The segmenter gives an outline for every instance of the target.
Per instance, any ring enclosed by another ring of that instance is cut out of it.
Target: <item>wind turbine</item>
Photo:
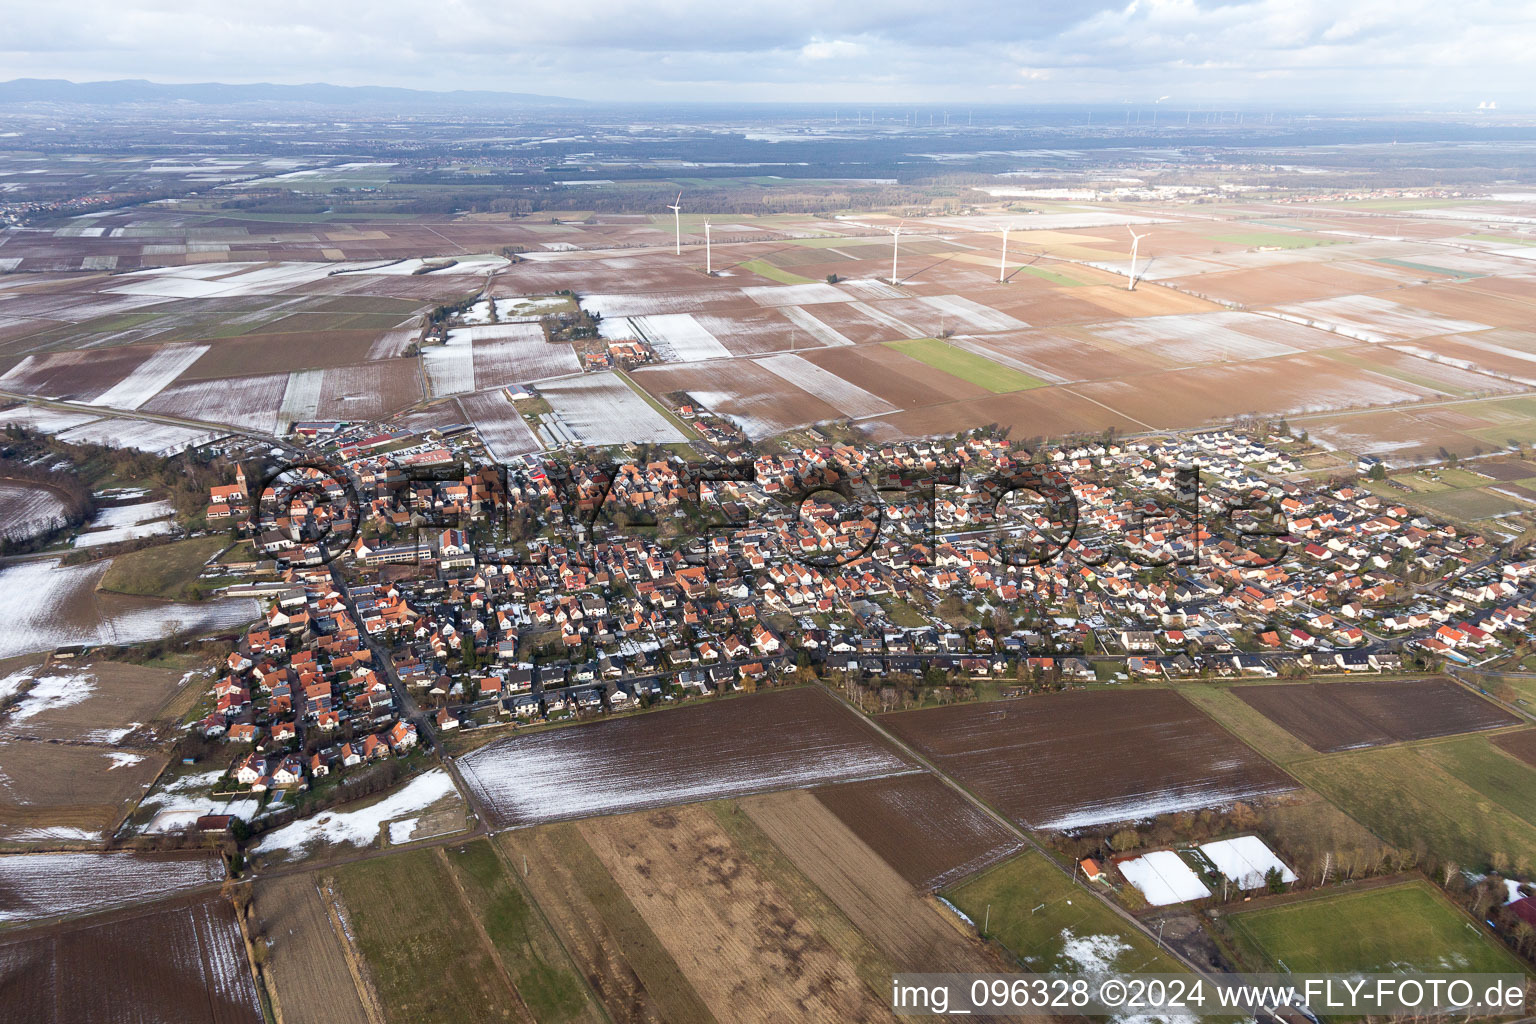
[[[1134,290],[1137,278],[1136,271],[1136,264],[1140,239],[1146,235],[1137,235],[1127,224],[1127,230],[1131,235],[1133,242],[1130,259],[1130,272],[1129,277],[1128,290]]]
[[[999,283],[1005,282],[1007,253],[1008,236],[1010,228],[1006,225],[1003,230],[1002,247],[1002,255],[1000,259],[999,276]]]
[[[711,247],[710,222],[706,219],[704,226],[706,241],[706,272],[707,276],[712,276],[712,251]]]
[[[897,271],[898,265],[899,243],[899,239],[904,220],[901,220],[893,231],[893,250],[891,280],[892,285],[897,284],[898,280]]]
[[[675,255],[680,255],[680,206],[681,192],[679,192],[675,204],[668,206],[674,212],[675,228]]]

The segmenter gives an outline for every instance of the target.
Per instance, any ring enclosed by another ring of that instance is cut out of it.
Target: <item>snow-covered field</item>
[[[66,506],[56,493],[46,488],[4,481],[0,481],[0,536],[16,540],[21,540],[49,530],[62,524]]]
[[[144,411],[232,425],[236,427],[268,433],[275,433],[278,412],[285,398],[292,378],[290,374],[278,373],[243,377],[192,381],[167,387],[142,406]]]
[[[517,737],[481,748],[461,758],[459,765],[465,782],[495,815],[508,823],[527,824],[572,819],[784,789],[798,789],[830,782],[905,774],[916,770],[898,755],[872,742],[852,742],[823,734],[774,737],[771,743],[730,730],[725,734],[691,738],[688,747],[666,762],[637,750],[624,730],[598,732],[588,726]]]
[[[346,844],[360,847],[373,844],[385,823],[399,820],[421,811],[446,798],[457,798],[457,792],[451,779],[445,771],[439,768],[418,776],[398,791],[369,806],[349,811],[328,810],[296,821],[264,836],[254,849],[255,853],[302,852],[317,844],[329,845]]]
[[[208,345],[175,345],[160,348],[122,380],[89,402],[93,405],[132,411],[138,409],[171,383],[210,349]]]
[[[1287,883],[1294,882],[1297,877],[1257,836],[1244,836],[1200,845],[1199,849],[1216,867],[1224,877],[1246,890],[1265,887],[1267,873],[1271,870],[1278,870],[1283,881]]]
[[[897,411],[895,406],[808,360],[793,354],[782,354],[753,360],[757,365],[828,403],[850,417],[860,417],[884,414]]]
[[[431,393],[437,397],[471,392],[475,390],[474,349],[471,337],[464,331],[452,331],[443,345],[433,345],[422,348],[422,357]]]
[[[580,372],[580,363],[570,343],[547,343],[541,325],[532,324],[507,324],[457,329],[449,332],[449,346],[472,341],[473,389],[482,390],[514,383],[526,383]],[[426,351],[429,355],[435,350],[429,347]]]
[[[1303,350],[1338,347],[1338,340],[1326,333],[1297,324],[1245,312],[1234,311],[1149,317],[1087,327],[1097,336],[1120,344],[1146,348],[1166,358],[1182,364],[1218,360],[1248,360],[1295,354]]]
[[[735,291],[712,292],[669,291],[652,293],[621,293],[584,295],[580,302],[584,309],[601,314],[604,319],[695,312],[718,306],[718,300],[739,299],[740,293]]]
[[[1451,318],[1422,309],[1406,306],[1381,297],[1369,295],[1349,295],[1276,307],[1279,313],[1291,321],[1318,326],[1349,338],[1374,343],[1402,340],[1409,341],[1439,335],[1463,333],[1489,329],[1490,325]]]
[[[95,593],[96,586],[110,561],[63,567],[56,559],[16,562],[0,569],[0,633],[0,658],[49,650],[69,644],[124,644],[160,638],[175,630],[207,632],[243,627],[261,616],[260,606],[255,600],[230,598],[196,603],[174,603]]]
[[[460,396],[459,403],[465,415],[475,426],[491,455],[498,462],[507,463],[516,455],[539,451],[542,446],[516,409],[499,390]]]
[[[824,346],[841,346],[854,345],[853,341],[817,318],[810,312],[798,306],[779,306],[780,312],[795,325],[808,333]]]
[[[175,510],[168,501],[160,500],[103,509],[99,511],[87,530],[77,536],[75,547],[89,547],[172,533],[174,526],[170,519]]]
[[[286,431],[292,423],[313,420],[318,416],[324,371],[316,369],[292,371],[286,381],[277,416],[277,430]]]
[[[221,881],[225,873],[217,856],[154,858],[131,852],[21,854],[0,856],[0,922],[15,922],[86,911],[96,912],[127,903],[169,895],[188,888]]]
[[[941,315],[957,322],[956,326],[980,333],[1026,329],[1029,325],[1023,321],[977,302],[957,295],[922,297],[922,302],[939,311]]]
[[[218,432],[199,428],[124,418],[107,418],[98,420],[60,432],[57,436],[60,440],[70,443],[96,444],[114,448],[127,448],[164,456],[172,455],[186,449],[207,443],[222,435]]]
[[[0,412],[0,427],[14,424],[51,435],[98,420],[99,417],[88,413],[68,411],[39,406],[17,406]]]
[[[1157,851],[1135,858],[1116,862],[1123,876],[1141,891],[1151,905],[1162,906],[1204,898],[1212,895],[1192,869],[1174,851]]]
[[[743,288],[742,292],[753,301],[764,306],[808,305],[847,301],[848,295],[830,284],[815,282],[806,284],[759,286]]]
[[[649,341],[664,361],[692,362],[718,358],[729,358],[732,353],[707,329],[688,312],[629,318],[637,335]]]
[[[587,444],[656,443],[678,442],[684,440],[680,432],[615,374],[605,372],[551,382],[540,386],[539,391],[570,431]]]

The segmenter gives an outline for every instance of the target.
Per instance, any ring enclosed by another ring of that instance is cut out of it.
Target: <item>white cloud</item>
[[[800,48],[801,56],[809,60],[822,60],[849,59],[862,56],[868,52],[868,47],[863,44],[840,39],[828,41],[817,39]]]
[[[1366,102],[1501,98],[1506,108],[1528,102],[1535,81],[1528,55],[1536,49],[1536,6],[1524,0],[1237,0],[1089,0],[1072,6],[1038,0],[886,0],[880,4],[828,4],[823,0],[780,0],[769,18],[758,8],[700,0],[565,0],[558,4],[458,0],[426,5],[410,0],[271,0],[259,5],[208,4],[199,0],[66,0],[48,4],[13,4],[0,40],[0,78],[27,76],[101,80],[334,82],[439,89],[496,89],[606,99],[696,99],[701,85],[717,100],[950,102],[975,98],[979,90],[1030,84],[1032,102],[1073,102],[1172,97],[1173,104],[1262,98]]]

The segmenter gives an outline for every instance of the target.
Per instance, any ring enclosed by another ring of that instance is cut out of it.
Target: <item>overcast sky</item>
[[[1163,102],[1174,105],[1341,101],[1466,104],[1495,99],[1503,109],[1533,105],[1536,4],[1528,0],[1131,0],[1052,0],[779,0],[765,4],[710,0],[326,0],[267,0],[237,4],[204,0],[75,0],[23,4],[12,0],[0,36],[0,77],[302,83],[519,91],[593,99],[950,103]]]

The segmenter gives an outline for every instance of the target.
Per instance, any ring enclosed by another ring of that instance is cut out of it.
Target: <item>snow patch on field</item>
[[[1298,877],[1257,836],[1243,836],[1238,838],[1208,843],[1200,846],[1200,852],[1210,860],[1224,877],[1246,890],[1265,887],[1267,874],[1271,870],[1278,870],[1283,881],[1287,883],[1294,882]]]
[[[833,373],[797,355],[782,354],[753,360],[757,365],[833,406],[846,415],[856,418],[897,412],[896,407]]]
[[[302,851],[315,844],[367,846],[376,840],[384,824],[426,809],[436,802],[457,792],[451,779],[443,769],[434,769],[410,781],[406,786],[375,804],[352,811],[324,811],[312,817],[298,820],[265,836],[254,849],[258,853]]]
[[[1211,893],[1187,864],[1174,851],[1157,851],[1135,858],[1116,862],[1117,866],[1124,877],[1141,891],[1149,903],[1155,906],[1162,906],[1210,897]]]
[[[205,345],[177,345],[159,349],[124,379],[92,400],[88,404],[132,411],[138,409],[171,383],[210,349]]]
[[[93,912],[132,902],[168,895],[191,887],[219,882],[225,876],[219,858],[213,856],[169,859],[154,859],[130,852],[101,853],[49,853],[0,856],[0,922],[15,922],[86,911]]]
[[[1149,819],[1160,815],[1195,809],[1222,806],[1286,790],[1291,787],[1241,787],[1228,789],[1196,783],[1156,793],[1132,795],[1122,799],[1081,806],[1057,818],[1039,823],[1035,827],[1051,830],[1069,830],[1102,824]]]
[[[63,524],[66,509],[62,500],[48,488],[0,481],[0,536],[14,540],[22,540],[48,531]]]
[[[242,627],[261,617],[260,605],[252,599],[226,599],[195,603],[175,603],[95,593],[95,587],[110,564],[108,560],[77,566],[61,566],[57,559],[20,562],[0,568],[0,620],[7,624],[0,632],[0,658],[44,651],[70,644],[126,644],[161,638],[173,631],[210,632]]]
[[[144,411],[185,417],[268,433],[275,432],[277,416],[291,380],[291,374],[267,374],[245,377],[195,381],[174,385],[162,391],[143,406]]]
[[[100,510],[90,525],[89,530],[80,534],[75,541],[75,547],[90,547],[153,536],[169,534],[175,527],[170,520],[175,508],[167,501],[159,500],[131,505],[113,507]]]
[[[91,696],[97,678],[88,671],[37,676],[38,667],[25,670],[33,685],[5,722],[8,728],[43,713],[79,704]],[[0,681],[0,690],[13,683],[14,675]]]

